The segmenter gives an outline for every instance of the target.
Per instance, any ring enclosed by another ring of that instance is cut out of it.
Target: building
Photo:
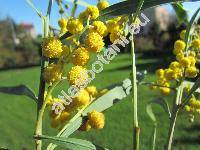
[[[27,23],[21,23],[20,25],[24,30],[26,34],[26,36],[28,36],[32,38],[36,38],[37,35],[34,27],[33,24]]]
[[[159,28],[158,30],[166,31],[168,28],[170,24],[170,23],[174,22],[174,18],[171,13],[170,15],[169,9],[168,11],[165,7],[161,6],[156,6],[158,7],[149,8],[144,10],[143,12],[150,20],[150,21],[143,29],[143,34],[147,34],[149,30],[150,27],[156,23],[157,24]]]

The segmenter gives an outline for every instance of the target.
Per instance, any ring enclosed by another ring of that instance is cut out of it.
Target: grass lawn
[[[0,93],[1,108],[0,111],[0,147],[6,147],[13,150],[22,150],[20,149],[29,150],[34,149],[34,142],[32,137],[34,132],[36,116],[36,107],[33,101],[26,97],[14,96]],[[106,122],[106,127],[102,130],[96,131],[92,130],[86,133],[78,132],[71,136],[90,140],[97,144],[113,150],[128,150],[132,149],[132,120],[133,120],[131,99],[130,96],[125,99],[106,111],[105,110]],[[178,119],[175,135],[175,150],[200,150],[200,132],[198,132],[200,128],[200,122],[198,117],[192,125],[188,121],[188,116],[182,112]],[[129,77],[130,71],[130,55],[119,55],[108,65],[104,65],[104,71],[97,75],[93,83],[99,89],[103,88],[111,84],[120,82],[127,77]],[[0,86],[9,86],[23,84],[27,85],[37,93],[37,89],[39,84],[39,67],[35,67],[33,68],[17,70],[3,71],[0,72]],[[141,150],[148,150],[149,138],[152,131],[152,123],[146,113],[146,104],[160,93],[153,92],[148,89],[148,87],[140,86],[138,98],[139,123],[141,127]],[[155,106],[154,110],[158,120],[157,150],[162,150],[166,139],[169,120],[168,120],[167,116],[159,106]],[[138,69],[142,71],[145,67],[149,73],[146,78],[147,81],[153,81],[155,78],[153,71],[160,66],[162,66],[163,63],[153,59],[146,60],[146,59],[139,58],[138,63]],[[50,128],[48,116],[46,114],[43,127],[44,131],[43,134],[56,135],[56,130]],[[55,96],[62,89],[67,89],[67,83],[63,83],[55,92]],[[168,99],[169,104],[171,101],[172,94]]]

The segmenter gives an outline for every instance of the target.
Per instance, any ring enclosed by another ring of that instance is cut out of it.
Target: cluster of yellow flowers
[[[49,64],[44,68],[43,75],[44,79],[47,84],[51,85],[57,82],[61,81],[65,74],[64,67],[66,63],[72,63],[73,65],[66,75],[68,82],[70,86],[79,86],[84,84],[88,80],[89,76],[88,77],[86,66],[90,59],[91,53],[99,53],[103,48],[105,44],[104,41],[104,37],[110,35],[110,41],[114,42],[115,39],[119,38],[120,34],[123,34],[124,23],[125,23],[127,18],[123,17],[118,17],[108,21],[104,22],[98,20],[99,14],[100,11],[109,6],[109,3],[105,0],[103,0],[98,2],[97,6],[88,6],[83,12],[82,11],[76,19],[75,17],[65,18],[62,14],[62,17],[58,20],[58,24],[60,28],[60,32],[59,37],[55,35],[44,39],[42,44],[43,56],[51,60]],[[51,125],[54,128],[56,128],[69,120],[74,112],[86,107],[93,101],[100,96],[104,94],[108,91],[107,89],[97,92],[96,86],[89,86],[80,90],[76,97],[72,98],[72,101],[69,105],[65,106],[65,110],[61,114],[56,114],[52,111],[50,111]],[[86,131],[92,128],[96,129],[100,129],[104,127],[104,121],[105,119],[103,113],[94,110],[88,114],[80,129]],[[54,102],[58,102],[63,103],[61,99],[55,98],[49,95],[47,102],[47,106],[52,106]],[[65,33],[69,36],[65,38],[63,43],[60,39]],[[47,94],[46,92],[44,98]]]
[[[194,118],[196,113],[199,114],[200,114],[200,100],[198,100],[194,97],[192,97],[189,101],[188,105],[185,105],[184,110],[185,108],[185,111],[189,113],[189,121],[192,122],[194,121]]]
[[[197,58],[196,57],[196,53],[197,55],[199,48],[200,50],[200,39],[194,39],[189,43],[188,50],[186,50],[186,43],[183,41],[185,37],[186,30],[183,30],[180,34],[180,39],[178,40],[174,43],[174,48],[173,52],[176,56],[176,60],[170,63],[169,68],[165,69],[159,69],[156,71],[157,79],[156,86],[152,86],[153,89],[159,87],[160,90],[162,94],[166,95],[170,94],[171,90],[170,85],[171,85],[173,81],[180,81],[186,77],[191,78],[195,78],[197,75],[199,71],[195,66]]]
[[[195,113],[200,113],[200,101],[198,100],[195,99],[197,98],[192,98],[189,100],[189,104],[185,106],[185,110],[188,112],[194,113],[197,112]]]
[[[89,131],[91,128],[96,129],[102,129],[104,126],[105,122],[105,118],[103,113],[99,112],[94,110],[95,111],[91,111],[90,114],[89,112],[87,118],[83,123],[79,129],[79,130],[84,131]]]
[[[102,93],[102,91],[104,91],[105,94],[105,90],[103,90],[99,92],[99,94],[95,86],[89,86],[85,89],[83,89],[79,92],[78,96],[75,97],[70,104],[66,106],[64,111],[63,111],[59,114],[55,114],[54,111],[51,110],[49,114],[51,121],[51,126],[52,128],[56,128],[60,126],[62,126],[63,123],[67,123],[72,116],[70,115],[73,114],[78,110],[89,105],[95,98],[100,96]],[[103,113],[98,112],[94,110],[89,113],[88,112],[87,121],[84,121],[81,127],[80,126],[80,130],[84,131],[88,131],[91,127],[95,129],[102,129],[104,126],[105,117],[104,117]],[[52,96],[49,96],[47,102],[48,100],[47,106],[53,106],[51,105],[55,102],[62,102],[63,101],[57,98],[53,98]],[[46,98],[47,93],[45,91],[45,93],[44,97]]]

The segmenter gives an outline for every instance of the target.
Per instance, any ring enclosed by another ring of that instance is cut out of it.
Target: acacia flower
[[[97,5],[97,6],[99,10],[100,11],[108,7],[109,5],[108,1],[99,1]]]
[[[62,48],[62,44],[60,40],[55,37],[51,37],[44,39],[44,40],[42,44],[42,47],[44,56],[48,57],[49,58],[59,58],[61,55],[63,50]]]
[[[82,66],[86,65],[86,64],[88,61],[90,57],[88,50],[84,47],[79,47],[79,48],[75,50],[72,57],[72,61],[74,65]]]
[[[88,114],[89,124],[90,124],[92,128],[97,129],[102,129],[103,128],[105,123],[105,119],[104,114],[95,110],[89,113]]]
[[[92,27],[89,28],[90,33],[91,32],[95,32],[99,33],[99,35],[104,37],[107,36],[108,33],[107,28],[104,24],[103,22],[99,21],[95,21],[92,23]]]
[[[89,51],[98,53],[99,52],[100,52],[104,45],[103,38],[96,32],[92,32],[90,33],[86,36],[85,43],[85,44]]]
[[[82,85],[88,78],[88,76],[86,68],[84,68],[81,66],[76,66],[72,67],[68,74],[67,78],[71,86],[72,85]]]
[[[67,25],[67,29],[71,34],[75,34],[80,33],[83,29],[84,28],[82,22],[78,19],[71,18],[70,20],[69,18]]]
[[[60,64],[50,64],[49,66],[44,69],[43,76],[45,81],[49,84],[53,83],[61,79],[62,75],[62,68]]]

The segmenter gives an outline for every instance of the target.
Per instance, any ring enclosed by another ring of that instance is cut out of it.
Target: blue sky
[[[4,18],[7,16],[14,18],[17,23],[24,22],[26,22],[34,24],[37,33],[41,33],[41,23],[39,18],[36,14],[30,7],[26,2],[25,0],[0,0],[0,18]],[[200,2],[186,2],[188,3],[184,3],[184,5],[188,11],[190,16],[194,13],[197,8],[200,7]],[[52,8],[51,19],[51,24],[55,26],[57,26],[57,18],[59,18],[58,8],[56,3],[55,2]],[[48,0],[32,0],[36,7],[43,12],[45,12],[47,7]],[[97,0],[84,0],[85,2],[93,4],[96,4]],[[109,3],[112,4],[117,2],[121,0],[109,0]],[[167,9],[169,9],[171,12],[172,8],[168,5],[166,5]],[[80,11],[84,10],[84,7],[80,7],[78,11],[80,12]],[[62,0],[64,1],[66,0]]]

